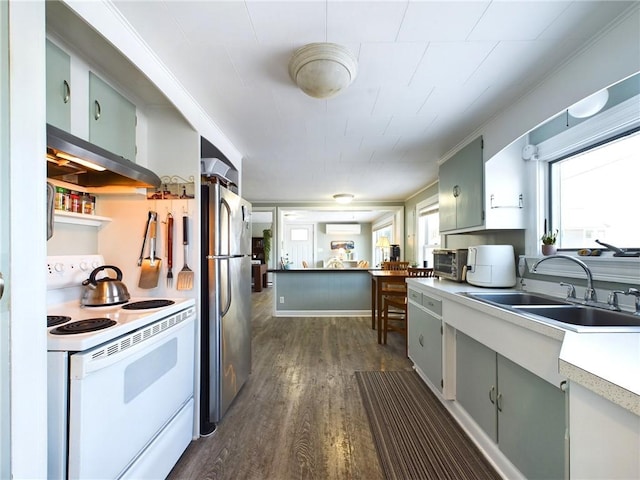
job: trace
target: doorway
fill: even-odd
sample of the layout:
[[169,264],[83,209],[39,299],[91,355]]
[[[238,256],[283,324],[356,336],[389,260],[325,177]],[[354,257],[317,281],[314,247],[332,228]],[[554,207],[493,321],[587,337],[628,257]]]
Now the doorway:
[[314,224],[286,224],[284,228],[283,257],[283,262],[287,263],[289,268],[297,269],[298,268],[304,268],[303,261],[309,266],[315,266],[314,249]]

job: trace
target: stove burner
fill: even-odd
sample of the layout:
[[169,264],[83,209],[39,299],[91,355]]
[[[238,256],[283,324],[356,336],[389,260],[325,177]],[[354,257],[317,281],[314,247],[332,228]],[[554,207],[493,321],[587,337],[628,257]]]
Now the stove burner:
[[58,335],[63,335],[76,334],[90,332],[107,328],[116,324],[116,321],[106,318],[92,318],[68,323],[57,327],[50,331],[50,333]]
[[47,327],[51,327],[65,323],[71,320],[71,317],[67,316],[57,315],[48,315],[47,318]]
[[136,310],[156,308],[165,307],[176,303],[172,300],[158,299],[156,300],[148,300],[135,302],[123,305],[122,309],[132,310]]

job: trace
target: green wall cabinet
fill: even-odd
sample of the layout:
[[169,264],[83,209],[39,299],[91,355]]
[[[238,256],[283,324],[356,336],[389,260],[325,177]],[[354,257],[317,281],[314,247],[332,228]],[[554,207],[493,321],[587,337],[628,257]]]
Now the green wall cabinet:
[[559,479],[565,477],[565,436],[566,426],[565,395],[563,391],[466,335],[458,331],[456,335],[456,399],[487,434],[496,442],[503,453],[528,479]]
[[408,309],[408,355],[418,369],[428,378],[432,385],[442,392],[443,388],[442,357],[442,334],[441,301],[409,288],[408,295],[409,300]]
[[113,153],[132,161],[136,160],[136,107],[124,97],[101,79],[89,71],[89,141]]
[[482,137],[478,137],[450,159],[441,165],[439,169],[439,201],[440,231],[444,232],[481,226],[484,220],[484,198],[483,193],[484,177],[483,144]]
[[70,70],[70,56],[54,44],[47,40],[46,45],[46,113],[47,123],[69,132],[71,128],[71,93]]

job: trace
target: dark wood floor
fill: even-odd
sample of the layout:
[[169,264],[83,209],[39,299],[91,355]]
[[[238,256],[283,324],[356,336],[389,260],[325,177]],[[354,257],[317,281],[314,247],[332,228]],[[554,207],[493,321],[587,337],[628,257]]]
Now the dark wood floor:
[[252,374],[213,435],[193,442],[169,475],[170,479],[344,479],[378,479],[382,476],[368,424],[354,376],[355,371],[380,370],[411,370],[411,362],[404,357],[404,343],[397,334],[390,334],[388,346],[377,345],[376,331],[371,329],[370,317],[290,318],[272,318],[272,287],[252,294],[253,340]]

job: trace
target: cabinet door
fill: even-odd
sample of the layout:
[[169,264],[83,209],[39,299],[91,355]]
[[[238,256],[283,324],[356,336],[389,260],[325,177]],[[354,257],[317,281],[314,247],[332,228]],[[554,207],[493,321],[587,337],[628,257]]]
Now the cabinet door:
[[496,442],[498,441],[497,422],[497,410],[495,404],[495,399],[497,395],[497,382],[496,353],[492,350],[466,335],[458,331],[456,335],[456,399],[483,430]]
[[424,318],[424,362],[422,369],[431,382],[438,390],[442,392],[443,386],[442,361],[442,323],[440,319],[427,312]]
[[482,137],[479,137],[464,148],[456,155],[456,172],[459,191],[456,201],[456,229],[465,228],[482,225],[483,221],[484,200],[483,193],[483,186],[484,180],[483,176],[484,168],[482,152]]
[[70,56],[54,44],[47,40],[46,45],[46,117],[48,123],[66,131],[70,131],[71,105],[70,70]]
[[115,154],[135,162],[136,142],[136,110],[134,105],[94,74],[89,72],[89,93],[90,97],[89,108],[89,138],[91,142]]
[[483,225],[484,199],[483,192],[484,178],[483,145],[482,137],[479,137],[462,149],[452,158],[440,166],[439,173],[439,201],[440,231],[446,231]]
[[412,362],[422,370],[422,366],[425,362],[425,351],[424,346],[426,315],[424,311],[409,301],[408,308],[408,356]]
[[498,428],[498,442],[500,448],[514,465],[529,479],[559,479],[564,477],[565,453],[564,437],[566,425],[565,412],[565,394],[561,390],[498,354],[497,365],[500,396],[498,400],[499,415]]
[[440,166],[438,174],[438,189],[439,187],[438,199],[439,227],[440,231],[447,231],[456,229],[456,199],[454,195],[454,187],[456,184],[456,177],[457,167],[454,157]]

